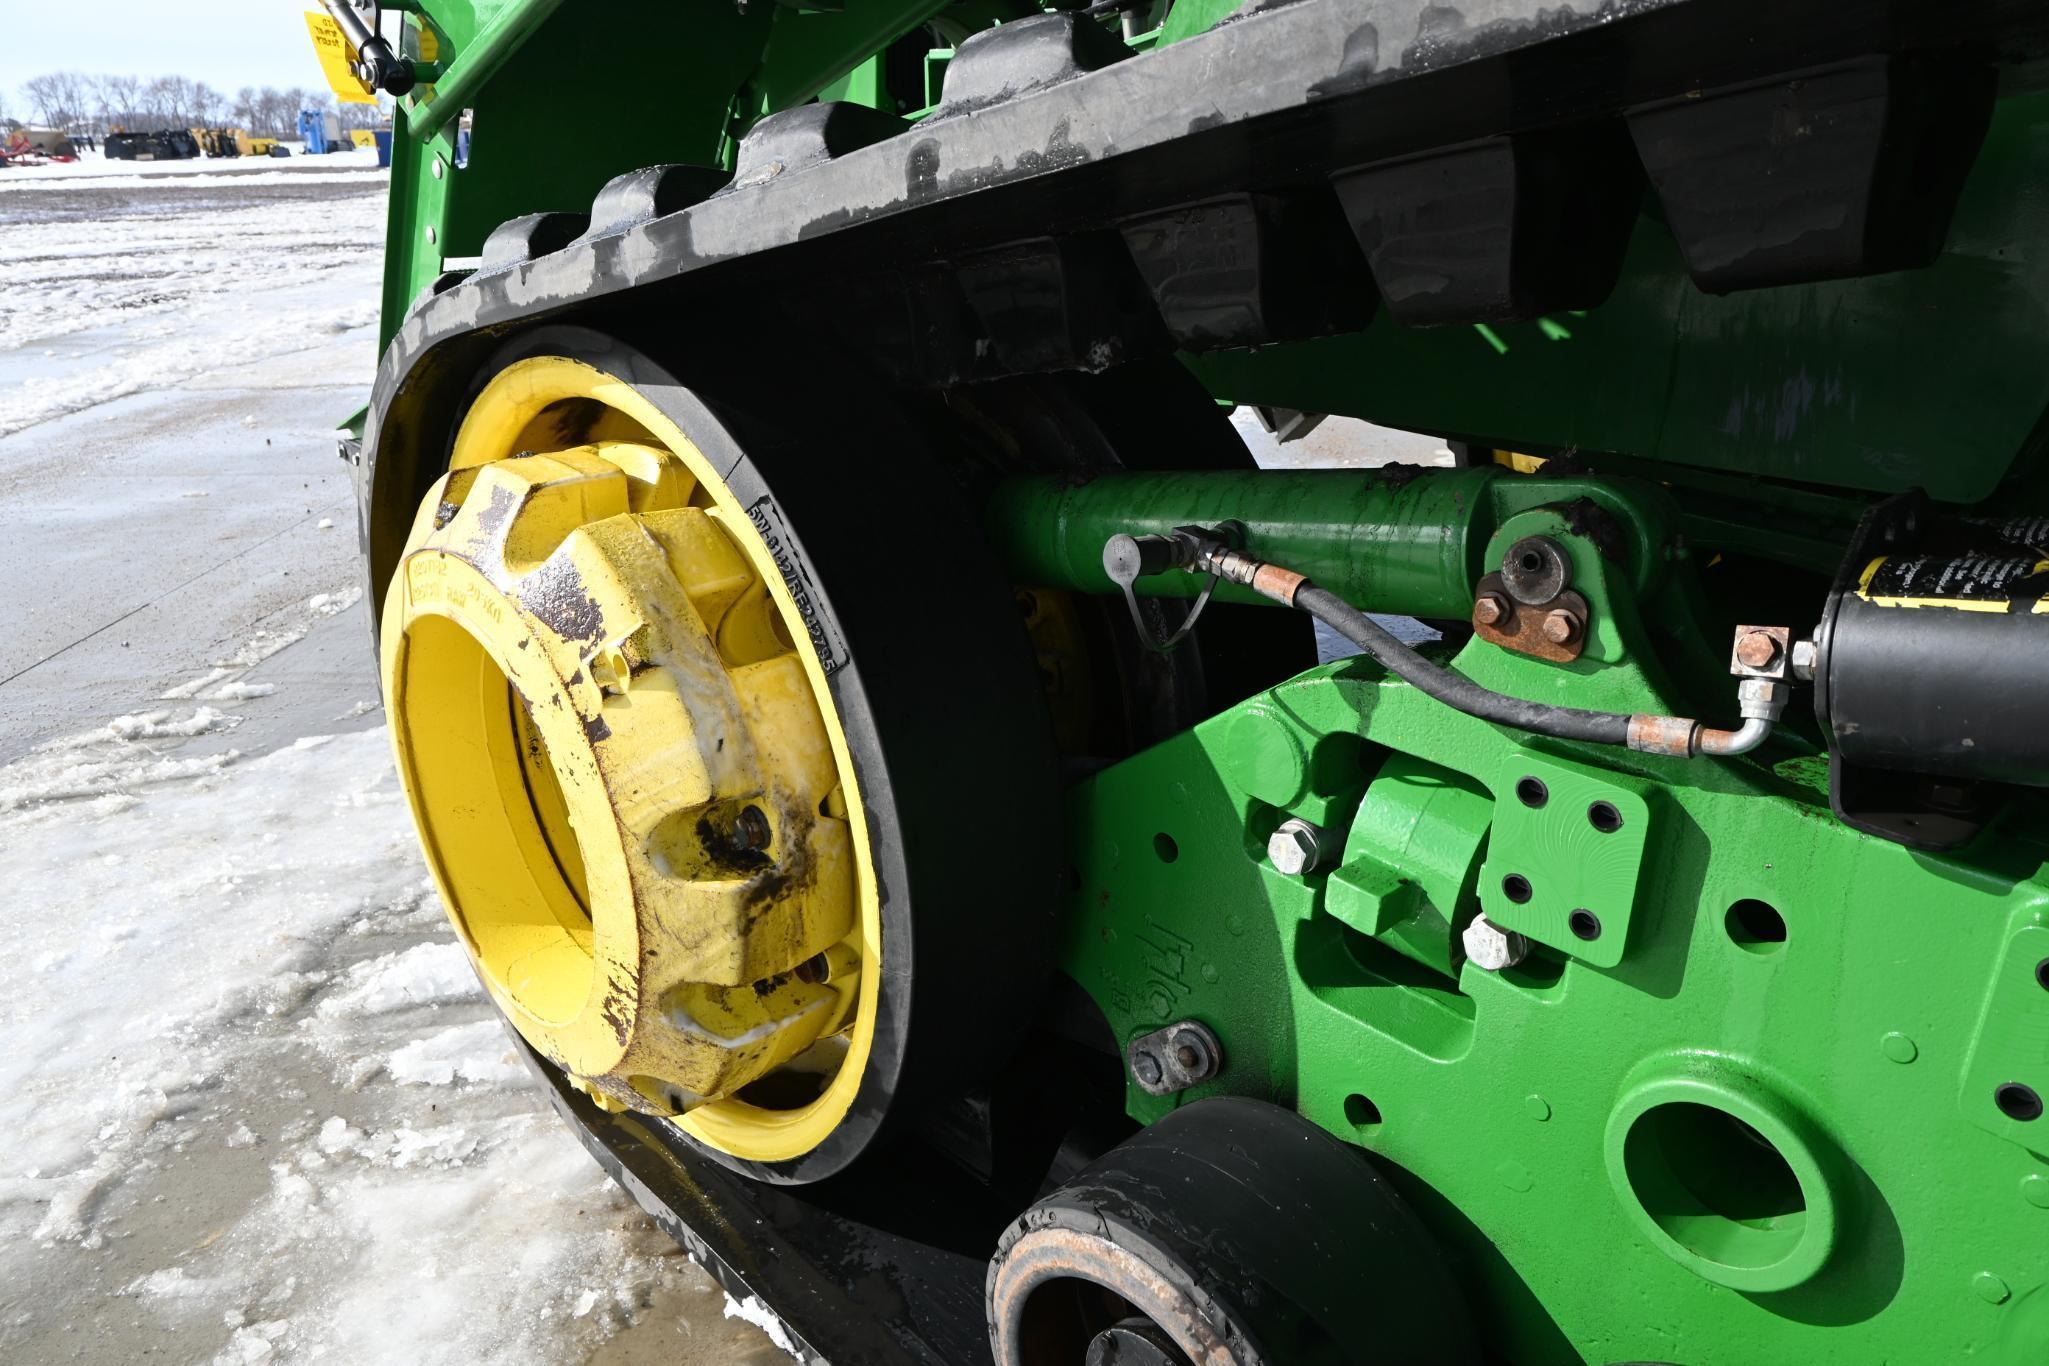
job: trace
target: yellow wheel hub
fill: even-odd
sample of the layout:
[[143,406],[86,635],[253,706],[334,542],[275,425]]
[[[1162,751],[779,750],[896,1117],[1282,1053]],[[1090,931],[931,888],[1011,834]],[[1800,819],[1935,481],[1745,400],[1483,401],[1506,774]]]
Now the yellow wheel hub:
[[426,496],[384,602],[381,672],[399,769],[443,901],[491,993],[525,1038],[604,1104],[675,1116],[698,1139],[739,1158],[776,1162],[809,1153],[847,1114],[869,1052],[879,978],[880,918],[858,787],[823,668],[771,548],[692,440],[632,386],[578,361],[544,357],[507,368],[478,396],[459,433],[451,469]]

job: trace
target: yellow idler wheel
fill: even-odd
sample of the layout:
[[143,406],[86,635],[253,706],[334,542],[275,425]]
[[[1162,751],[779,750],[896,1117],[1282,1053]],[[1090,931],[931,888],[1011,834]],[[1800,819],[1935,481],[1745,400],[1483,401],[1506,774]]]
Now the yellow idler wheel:
[[787,562],[691,438],[632,386],[576,359],[538,356],[507,367],[484,387],[461,423],[450,468],[424,497],[384,600],[380,665],[399,769],[439,891],[492,997],[525,1039],[603,1105],[675,1117],[700,1144],[752,1164],[788,1163],[818,1149],[854,1105],[873,1046],[885,944],[861,785],[818,647],[815,605],[795,601]]

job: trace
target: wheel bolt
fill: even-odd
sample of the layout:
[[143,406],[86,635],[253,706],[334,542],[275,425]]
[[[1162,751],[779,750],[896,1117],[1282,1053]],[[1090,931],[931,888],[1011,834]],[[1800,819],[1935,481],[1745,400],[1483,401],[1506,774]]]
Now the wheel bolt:
[[1576,638],[1580,630],[1580,622],[1573,613],[1565,609],[1556,609],[1546,614],[1541,626],[1542,634],[1552,643],[1561,645],[1569,643]]
[[742,810],[735,822],[733,833],[734,843],[741,849],[752,851],[764,849],[769,844],[770,834],[767,818],[757,807],[749,806]]

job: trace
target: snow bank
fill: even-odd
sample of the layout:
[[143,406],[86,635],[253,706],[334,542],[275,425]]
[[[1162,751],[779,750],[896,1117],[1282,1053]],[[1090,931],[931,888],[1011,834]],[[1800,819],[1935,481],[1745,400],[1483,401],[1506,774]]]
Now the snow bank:
[[105,158],[89,153],[74,162],[10,167],[0,174],[0,191],[108,182],[145,188],[164,184],[204,184],[226,178],[239,185],[270,183],[346,183],[372,176],[388,181],[389,169],[379,170],[374,147],[312,157],[268,158],[204,158],[145,162]]
[[[71,363],[30,367],[19,381],[0,388],[0,436],[116,399],[249,372],[260,363],[331,342],[338,335],[361,331],[366,361],[373,360],[377,294],[356,283],[363,267],[374,267],[383,237],[383,194],[338,194],[318,202],[289,197],[209,206],[204,234],[194,234],[189,216],[140,212],[132,204],[98,218],[87,233],[61,215],[11,214],[32,205],[39,189],[92,189],[92,177],[23,180],[0,173],[0,332],[0,354],[37,348]],[[275,179],[304,185],[322,177],[286,172]],[[142,186],[123,180],[115,188],[167,189],[161,177]],[[370,186],[374,177],[356,173],[339,178]]]
[[[0,801],[0,857],[9,869],[14,942],[0,960],[0,1133],[0,1280],[20,1289],[27,1316],[64,1314],[100,1271],[51,1279],[57,1266],[121,1268],[109,1293],[125,1296],[178,1359],[541,1363],[582,1358],[621,1334],[660,1334],[671,1359],[709,1364],[768,1361],[753,1329],[721,1324],[713,1285],[612,1186],[558,1121],[486,1003],[423,875],[382,730],[308,739],[257,758],[199,761],[152,753],[144,736],[196,733],[217,713],[203,707],[182,718],[151,711],[55,744],[48,752],[99,775],[78,788],[127,794],[119,805],[58,798],[42,753],[0,769],[0,793],[39,795]],[[148,1251],[166,1193],[189,1213],[173,1243]],[[208,1185],[248,1191],[238,1203]]]

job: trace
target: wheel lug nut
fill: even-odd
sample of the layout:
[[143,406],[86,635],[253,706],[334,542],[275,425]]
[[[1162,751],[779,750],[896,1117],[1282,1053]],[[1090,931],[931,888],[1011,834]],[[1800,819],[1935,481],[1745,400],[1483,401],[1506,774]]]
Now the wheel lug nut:
[[734,843],[742,850],[756,851],[766,848],[770,840],[770,831],[766,817],[757,807],[749,806],[741,811],[735,822],[733,833]]

